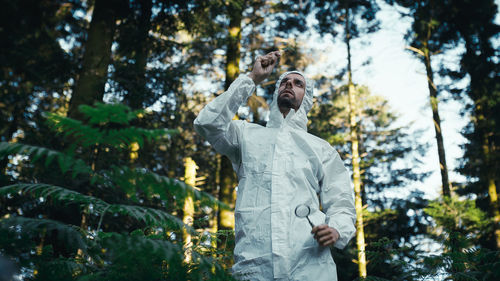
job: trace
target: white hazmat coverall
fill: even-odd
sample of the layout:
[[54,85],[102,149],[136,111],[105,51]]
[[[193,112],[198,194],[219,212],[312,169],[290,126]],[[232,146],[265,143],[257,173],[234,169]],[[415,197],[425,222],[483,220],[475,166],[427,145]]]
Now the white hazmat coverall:
[[200,113],[194,122],[195,130],[209,141],[219,153],[226,155],[231,161],[239,180],[235,210],[235,241],[233,275],[240,280],[301,280],[326,281],[337,280],[336,267],[331,255],[330,248],[320,246],[311,233],[311,227],[306,218],[300,218],[295,215],[295,208],[300,204],[307,204],[311,209],[310,219],[314,225],[327,224],[337,230],[341,236],[334,246],[343,249],[355,233],[355,212],[352,187],[349,174],[337,152],[325,141],[308,133],[306,129],[308,112],[312,106],[312,81],[306,81],[306,91],[301,105],[297,111],[291,108],[285,119],[279,109],[277,103],[278,89],[281,81],[288,73],[302,73],[293,71],[285,73],[278,79],[270,111],[270,118],[266,127],[240,120],[232,120],[239,108],[255,90],[255,85],[252,79],[242,74],[231,85],[228,90],[208,104]]

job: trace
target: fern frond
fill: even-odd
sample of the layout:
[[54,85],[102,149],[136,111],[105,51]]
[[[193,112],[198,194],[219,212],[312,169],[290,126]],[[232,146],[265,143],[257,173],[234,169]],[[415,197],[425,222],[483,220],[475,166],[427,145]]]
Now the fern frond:
[[18,231],[23,233],[36,234],[40,233],[43,229],[47,233],[54,231],[57,237],[67,245],[72,245],[76,248],[81,249],[86,252],[88,248],[84,234],[79,227],[62,223],[58,221],[46,219],[29,218],[18,216],[0,220],[0,227],[12,231]]
[[185,249],[180,245],[174,242],[168,240],[156,239],[150,236],[144,236],[140,231],[127,235],[112,233],[100,233],[99,237],[103,240],[103,245],[108,248],[112,255],[128,255],[133,254],[133,251],[142,251],[146,250],[149,253],[153,253],[162,255],[164,260],[171,266],[176,263],[180,266],[187,266],[192,279],[187,280],[208,280],[204,277],[214,274],[213,270],[215,270],[215,274],[224,276],[224,278],[214,280],[234,280],[225,275],[222,265],[211,255],[205,255],[193,249],[192,253],[192,261],[188,264],[183,264],[184,254]]
[[171,135],[177,132],[176,130],[160,129],[146,129],[135,127],[130,127],[116,130],[110,130],[106,131],[100,143],[104,143],[116,146],[123,144],[128,146],[136,141],[140,146],[143,146],[145,140],[149,141],[154,140],[167,135]]
[[[49,125],[52,129],[66,137],[74,138],[78,143],[84,147],[89,147],[98,144],[104,144],[114,147],[118,149],[122,149],[129,146],[133,143],[137,143],[141,146],[143,145],[145,140],[151,141],[149,140],[157,139],[163,136],[174,134],[178,131],[174,130],[162,129],[146,129],[135,127],[127,127],[116,129],[108,129],[104,127],[93,126],[84,124],[80,121],[51,113],[47,113],[47,120]],[[104,126],[105,124],[100,124]]]
[[158,252],[168,259],[172,258],[174,255],[178,255],[183,252],[182,247],[168,240],[152,239],[142,235],[132,234],[133,235],[115,233],[113,232],[100,232],[98,236],[102,241],[104,246],[111,249],[146,249],[152,252]]
[[56,272],[60,274],[63,273],[68,273],[72,276],[76,276],[84,274],[88,272],[88,267],[89,265],[88,260],[84,260],[82,257],[72,258],[66,258],[60,257],[48,262],[44,266],[51,269],[56,270]]
[[137,110],[132,110],[127,106],[123,104],[107,104],[98,102],[93,105],[95,106],[81,105],[78,107],[79,111],[89,118],[89,123],[96,125],[106,123],[113,123],[127,125],[131,120],[137,119],[138,115],[145,113],[145,110],[141,109]]
[[168,226],[169,229],[180,229],[184,228],[191,234],[196,234],[197,232],[194,228],[186,224],[184,224],[182,220],[175,216],[174,216],[167,212],[157,209],[133,205],[113,204],[109,206],[108,212],[114,213],[118,213],[124,215],[129,216],[135,219],[144,223],[149,226]]
[[19,183],[6,186],[0,188],[0,195],[5,195],[11,193],[16,193],[24,195],[28,195],[35,198],[42,197],[56,201],[63,204],[77,204],[83,207],[93,204],[94,208],[106,208],[109,204],[100,199],[95,197],[82,194],[78,192],[61,187],[53,185],[45,184],[37,184]]
[[83,146],[84,147],[88,147],[100,142],[100,139],[102,134],[98,128],[94,128],[84,124],[81,121],[69,118],[53,113],[46,113],[47,123],[52,130],[61,135],[67,138],[69,137],[73,138],[75,142]]
[[62,204],[77,204],[84,208],[92,204],[94,211],[103,215],[107,212],[116,213],[128,216],[144,223],[149,226],[167,226],[178,229],[184,228],[191,233],[197,233],[192,227],[183,223],[182,220],[164,211],[156,209],[141,206],[117,204],[111,204],[106,202],[101,199],[61,187],[47,184],[15,184],[6,186],[0,188],[0,195],[5,195],[11,193],[16,193],[29,195],[36,198],[42,197],[56,201]]
[[50,149],[42,147],[18,143],[0,142],[0,159],[2,159],[9,155],[21,154],[23,155],[30,156],[33,162],[41,161],[42,158],[45,158],[45,166],[49,165],[56,159],[63,174],[72,170],[72,176],[75,177],[80,174],[92,174],[92,170],[83,160],[71,157],[70,155]]
[[[181,181],[157,174],[157,173],[141,168],[131,169],[125,166],[115,166],[111,168],[114,175],[111,177],[117,179],[118,184],[128,190],[136,190],[138,187],[147,194],[151,196],[151,193],[158,194],[162,200],[166,200],[168,196],[165,190],[175,195],[178,199],[182,200],[188,196],[188,193],[193,194],[195,199],[201,201],[203,205],[210,206],[218,206],[227,210],[231,209],[228,205],[220,201],[207,192],[203,192]],[[133,184],[131,183],[130,179],[134,179]],[[148,193],[148,187],[152,191]]]

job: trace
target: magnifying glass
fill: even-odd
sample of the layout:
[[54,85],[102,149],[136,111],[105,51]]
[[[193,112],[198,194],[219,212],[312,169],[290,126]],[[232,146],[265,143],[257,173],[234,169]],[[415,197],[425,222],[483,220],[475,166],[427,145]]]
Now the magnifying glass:
[[312,228],[314,228],[314,225],[310,220],[308,216],[309,216],[311,212],[311,208],[308,205],[304,204],[299,204],[295,209],[295,215],[300,218],[307,218],[308,221]]

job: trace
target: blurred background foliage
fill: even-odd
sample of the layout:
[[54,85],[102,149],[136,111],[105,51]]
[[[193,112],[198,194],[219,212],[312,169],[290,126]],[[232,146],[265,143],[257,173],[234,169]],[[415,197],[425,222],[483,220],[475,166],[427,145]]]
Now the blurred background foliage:
[[[281,72],[313,64],[307,44],[297,38],[315,33],[343,44],[347,50],[343,68],[313,77],[316,87],[315,103],[309,115],[309,132],[323,138],[339,151],[346,164],[359,175],[357,196],[361,203],[357,211],[363,216],[358,229],[364,240],[354,239],[344,251],[332,250],[340,280],[500,280],[500,207],[498,200],[499,168],[500,92],[498,40],[500,28],[495,22],[499,9],[493,0],[377,0],[312,0],[290,1],[252,0],[203,1],[151,0],[36,0],[1,1],[0,17],[0,179],[0,280],[233,280],[229,273],[232,261],[235,191],[237,180],[227,158],[217,155],[210,145],[193,131],[192,122],[205,103],[222,93],[239,74],[250,71],[254,57],[278,49],[283,55],[278,68],[239,111],[237,118],[265,125],[275,81]],[[429,89],[429,107],[432,111],[442,177],[441,196],[431,201],[418,188],[430,174],[426,168],[430,144],[420,142],[422,132],[414,129],[413,122],[403,120],[384,97],[372,94],[368,87],[358,84],[350,62],[355,58],[369,64],[371,59],[352,47],[353,40],[366,40],[381,28],[379,14],[382,4],[395,8],[413,23],[405,34],[409,56],[415,56],[425,68]],[[449,181],[438,106],[447,100],[441,97],[443,92],[465,105],[461,116],[471,117],[461,134],[467,139],[457,172],[465,179],[461,182]],[[455,63],[431,63],[437,56],[464,49]]]

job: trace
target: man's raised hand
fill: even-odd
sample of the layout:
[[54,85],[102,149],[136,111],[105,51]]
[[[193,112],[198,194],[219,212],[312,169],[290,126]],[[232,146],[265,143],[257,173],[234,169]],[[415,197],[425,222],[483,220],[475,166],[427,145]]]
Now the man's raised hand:
[[278,51],[274,51],[262,56],[257,57],[252,70],[248,76],[253,80],[256,85],[260,83],[269,76],[277,63],[279,58],[282,54]]

